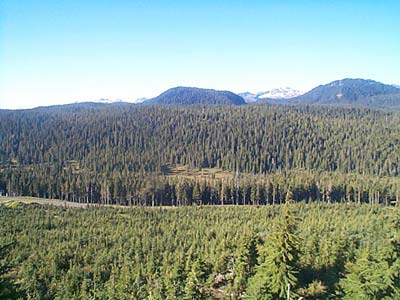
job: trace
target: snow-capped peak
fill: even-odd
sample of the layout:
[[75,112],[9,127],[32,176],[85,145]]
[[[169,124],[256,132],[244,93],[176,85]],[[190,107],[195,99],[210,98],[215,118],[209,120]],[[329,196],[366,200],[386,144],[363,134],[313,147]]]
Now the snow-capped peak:
[[253,94],[249,92],[245,92],[243,93],[239,93],[238,95],[242,97],[245,101],[247,103],[249,103],[254,102],[258,100],[257,98],[257,94]]
[[121,99],[115,100],[100,98],[102,99],[94,100],[93,102],[105,104],[110,104],[118,102],[122,102],[122,100]]
[[142,97],[140,98],[138,98],[132,102],[136,103],[142,103],[148,99],[149,98]]
[[127,103],[140,103],[144,102],[147,98],[141,98],[130,100],[115,99],[115,100],[110,99],[100,98],[102,99],[94,100],[92,102],[104,104],[110,104],[126,102]]
[[285,87],[281,88],[275,88],[261,93],[257,93],[258,99],[264,99],[268,98],[273,99],[286,99],[293,98],[299,96],[303,94],[301,91],[293,89],[289,87]]
[[288,87],[285,87],[281,88],[276,88],[262,92],[257,93],[255,94],[247,92],[241,93],[239,95],[244,98],[245,101],[249,103],[250,102],[254,102],[263,99],[288,99],[296,97],[301,95],[305,93],[304,92]]

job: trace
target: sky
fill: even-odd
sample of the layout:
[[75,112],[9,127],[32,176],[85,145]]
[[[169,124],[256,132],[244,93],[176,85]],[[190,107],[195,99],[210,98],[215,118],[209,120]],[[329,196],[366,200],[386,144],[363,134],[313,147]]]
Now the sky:
[[306,91],[318,85],[344,78],[366,78],[392,84],[400,84],[400,1],[351,0],[275,1],[204,0],[200,1],[156,0],[152,1],[96,0],[0,0],[0,108],[14,109],[103,99],[132,101],[142,97],[151,98],[170,88],[177,86],[191,86],[241,92],[259,92],[274,88],[287,86]]

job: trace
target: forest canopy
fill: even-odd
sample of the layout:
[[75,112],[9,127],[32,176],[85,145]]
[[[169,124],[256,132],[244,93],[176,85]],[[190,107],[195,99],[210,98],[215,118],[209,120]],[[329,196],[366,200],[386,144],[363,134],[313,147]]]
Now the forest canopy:
[[[93,105],[76,105],[17,111],[0,111],[0,193],[17,196],[33,196],[83,202],[153,205],[218,204],[263,204],[284,202],[287,190],[292,189],[295,201],[305,201],[389,203],[398,200],[400,193],[398,176],[400,171],[400,114],[363,109],[308,106],[251,105],[247,106],[145,106],[119,104],[103,106]],[[190,172],[196,171],[200,176],[185,176],[182,167]],[[202,175],[207,170],[208,176]]]
[[7,299],[25,298],[30,299],[240,299],[287,299],[287,289],[289,283],[291,299],[399,299],[400,269],[399,208],[378,205],[336,204],[291,204],[278,206],[143,208],[66,208],[37,205],[0,205],[0,245],[11,245],[1,252],[0,266],[7,266],[7,270],[0,267],[0,293],[8,293]]

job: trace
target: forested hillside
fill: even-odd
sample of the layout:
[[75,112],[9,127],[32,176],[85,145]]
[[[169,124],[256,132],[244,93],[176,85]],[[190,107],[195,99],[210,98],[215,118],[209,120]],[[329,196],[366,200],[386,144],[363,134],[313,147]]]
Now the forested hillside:
[[[155,106],[121,105],[87,105],[0,112],[0,193],[14,195],[25,195],[64,199],[72,201],[151,205],[219,204],[256,204],[283,203],[287,191],[292,190],[295,201],[347,201],[377,203],[390,203],[399,199],[400,193],[399,177],[400,169],[400,114],[358,109],[300,106]],[[175,171],[181,168],[197,171],[195,176]]]
[[399,208],[373,205],[339,204],[303,204],[261,207],[188,207],[160,209],[142,208],[119,209],[115,208],[97,208],[77,209],[12,203],[0,206],[0,299],[109,299],[113,300],[136,299],[185,299],[239,299],[280,300],[287,299],[287,284],[290,284],[290,299],[314,300],[319,299],[351,300],[365,299],[400,299],[400,271]]
[[392,85],[388,85],[372,80],[346,78],[346,79],[334,81],[325,85],[321,85],[302,95],[291,100],[299,102],[333,104],[347,103],[352,104],[350,103],[356,104],[361,101],[361,102],[370,97],[377,96],[391,95],[400,94],[400,89]]
[[275,103],[285,103],[318,104],[325,104],[341,106],[346,105],[356,107],[358,106],[383,109],[388,110],[400,110],[400,90],[397,86],[385,84],[372,80],[345,78],[347,79],[338,80],[322,85],[316,87],[310,91],[302,95],[293,98],[285,99],[272,99],[268,98],[258,100],[262,102]]
[[197,104],[208,105],[242,105],[246,103],[242,97],[238,95],[228,91],[219,91],[211,89],[206,89],[190,87],[175,87],[177,88],[172,88],[164,92],[158,96],[152,99],[145,100],[144,103],[147,104],[179,105],[193,105]]

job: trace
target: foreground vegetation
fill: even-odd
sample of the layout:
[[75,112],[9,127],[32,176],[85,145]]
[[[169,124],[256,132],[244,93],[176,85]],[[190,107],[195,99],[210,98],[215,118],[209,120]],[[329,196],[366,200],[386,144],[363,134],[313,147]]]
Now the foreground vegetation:
[[[398,207],[354,204],[291,204],[276,206],[185,207],[171,208],[66,208],[13,202],[7,205],[0,205],[1,294],[4,299],[22,298],[31,299],[285,299],[289,283],[291,299],[396,299],[400,299],[400,211]],[[288,193],[285,199],[289,204],[292,196]]]

